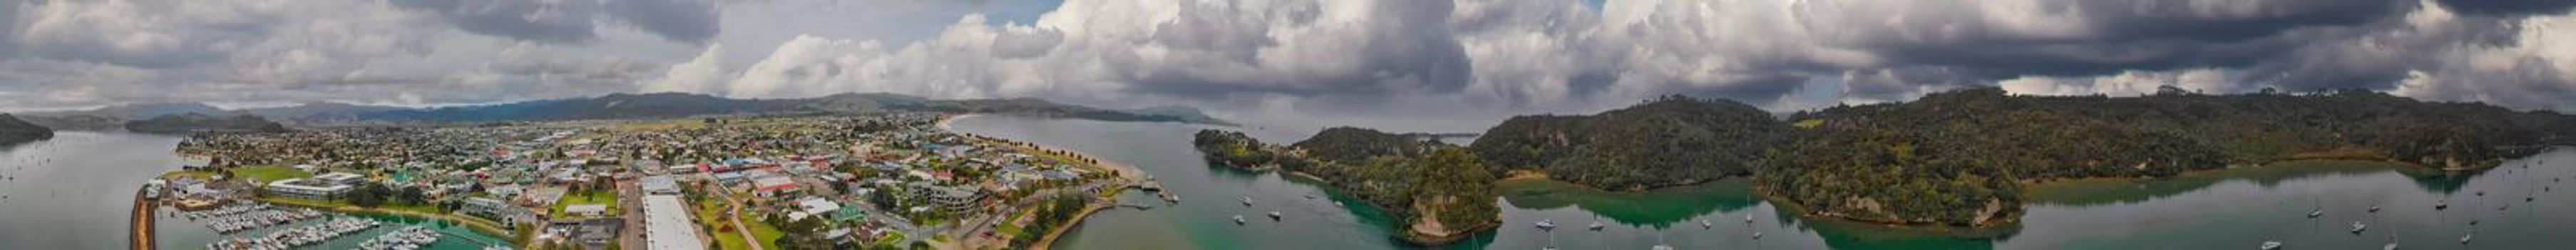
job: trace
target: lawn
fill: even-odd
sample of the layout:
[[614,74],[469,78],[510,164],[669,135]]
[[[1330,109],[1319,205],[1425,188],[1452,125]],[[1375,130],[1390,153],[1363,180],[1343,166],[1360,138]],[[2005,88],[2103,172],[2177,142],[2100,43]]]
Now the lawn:
[[1018,223],[1005,223],[995,228],[1000,233],[1009,237],[1023,237],[1023,229],[1016,225]]
[[548,214],[562,214],[564,209],[570,205],[591,204],[602,204],[607,206],[607,212],[603,215],[608,216],[613,216],[623,213],[619,208],[618,198],[615,192],[605,191],[599,192],[577,193],[565,195],[551,207]]
[[158,178],[166,179],[184,176],[202,180],[212,178],[210,177],[216,173],[209,171],[174,171],[176,170],[166,172]]
[[279,166],[248,166],[246,167],[238,167],[231,169],[237,178],[248,178],[260,182],[264,182],[296,178],[304,178],[312,176],[313,174],[289,167]]
[[905,235],[900,231],[888,231],[885,236],[875,243],[873,244],[880,246],[894,247],[905,240]]
[[[730,227],[730,221],[722,219],[719,215],[724,211],[723,207],[714,205],[713,202],[703,200],[696,203],[698,207],[696,214],[698,221],[705,224],[710,228],[722,229]],[[747,242],[742,239],[739,233],[728,230],[712,231],[708,233],[715,236],[722,249],[749,249]]]
[[1006,235],[1014,237],[1021,236],[1024,230],[1020,227],[1018,222],[1028,215],[1035,212],[1031,212],[1013,213],[998,226],[996,228],[997,231]]
[[747,217],[743,217],[742,220],[745,226],[750,228],[753,236],[756,237],[756,242],[762,245],[763,249],[781,249],[775,245],[776,239],[783,237],[784,233],[773,226],[765,223],[760,222],[757,218]]

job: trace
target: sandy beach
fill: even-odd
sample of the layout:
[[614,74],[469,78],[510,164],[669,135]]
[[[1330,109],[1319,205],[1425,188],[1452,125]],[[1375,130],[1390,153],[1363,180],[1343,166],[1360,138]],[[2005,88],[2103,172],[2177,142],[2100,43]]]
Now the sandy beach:
[[[1081,152],[1033,142],[1012,141],[1014,146],[1023,150],[1069,158],[1090,160],[1093,164],[1086,165],[1114,172],[1121,180],[1118,186],[1122,188],[1131,185],[1143,185],[1145,173],[1134,166],[1089,155]],[[1072,228],[1079,225],[1091,215],[1112,206],[1096,202],[1087,206],[1063,226],[1051,229],[1032,245],[1032,249],[1046,249]],[[936,122],[934,126],[946,132],[998,140],[1002,139],[958,131],[951,127],[951,123],[956,120],[980,116],[982,114],[965,114],[944,117]]]

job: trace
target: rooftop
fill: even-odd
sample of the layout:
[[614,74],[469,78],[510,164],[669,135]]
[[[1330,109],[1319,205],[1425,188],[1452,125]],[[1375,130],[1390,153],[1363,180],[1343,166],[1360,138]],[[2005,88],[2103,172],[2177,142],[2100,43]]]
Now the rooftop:
[[703,250],[706,244],[698,238],[698,226],[691,222],[687,210],[678,197],[671,195],[649,195],[644,198],[647,250]]

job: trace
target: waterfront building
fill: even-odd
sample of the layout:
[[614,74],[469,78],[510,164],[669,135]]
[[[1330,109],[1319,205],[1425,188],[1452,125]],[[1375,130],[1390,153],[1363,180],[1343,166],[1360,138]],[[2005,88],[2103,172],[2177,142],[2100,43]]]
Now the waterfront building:
[[327,200],[336,198],[353,188],[350,184],[322,181],[314,179],[298,178],[274,181],[268,184],[265,189],[271,194],[285,197],[316,200]]

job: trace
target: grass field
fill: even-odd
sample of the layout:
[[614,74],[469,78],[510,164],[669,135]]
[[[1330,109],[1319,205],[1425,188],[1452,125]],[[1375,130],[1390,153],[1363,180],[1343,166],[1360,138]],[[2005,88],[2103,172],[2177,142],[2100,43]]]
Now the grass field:
[[614,192],[604,191],[600,192],[576,193],[565,195],[551,207],[548,214],[555,215],[562,214],[565,208],[572,205],[593,204],[602,204],[607,206],[607,211],[603,216],[613,216],[621,214],[622,210],[619,210],[618,198]]
[[699,222],[708,224],[710,228],[716,228],[720,230],[708,233],[714,236],[722,249],[749,249],[748,241],[743,240],[739,233],[721,229],[730,227],[730,221],[724,219],[720,216],[725,208],[706,201],[700,201],[696,213]]
[[169,171],[158,177],[165,179],[183,176],[190,177],[197,179],[208,179],[216,173],[209,171]]
[[248,178],[260,182],[264,182],[287,179],[298,178],[304,178],[312,176],[313,174],[292,168],[281,166],[247,166],[233,168],[232,171],[236,178]]
[[753,235],[756,239],[756,243],[761,244],[764,249],[781,249],[775,243],[777,239],[783,237],[784,233],[772,225],[760,222],[757,218],[749,217],[743,217],[742,220],[746,227],[750,228]]

